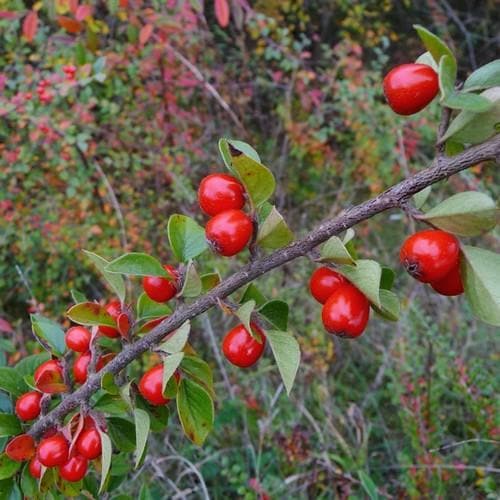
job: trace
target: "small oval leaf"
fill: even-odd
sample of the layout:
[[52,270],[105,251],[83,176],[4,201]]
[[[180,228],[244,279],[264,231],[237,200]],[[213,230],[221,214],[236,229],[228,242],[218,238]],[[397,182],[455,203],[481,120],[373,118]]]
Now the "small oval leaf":
[[106,266],[105,271],[112,273],[141,276],[159,276],[171,279],[170,274],[166,271],[158,260],[151,256],[143,253],[132,252],[121,256],[111,262]]
[[191,218],[180,214],[174,214],[169,219],[167,228],[169,241],[173,252],[178,260],[185,262],[195,258],[205,251],[208,247],[205,237],[205,230]]
[[141,463],[145,450],[147,442],[150,429],[150,419],[149,414],[145,411],[141,409],[135,408],[134,413],[135,430],[136,438],[135,463],[136,470]]
[[109,315],[103,307],[96,303],[90,302],[85,302],[72,306],[66,313],[67,317],[77,324],[95,326],[100,325],[116,327],[116,323],[115,319]]
[[379,292],[381,280],[382,272],[381,266],[376,261],[370,260],[357,260],[355,265],[343,265],[338,267],[337,271],[343,275],[366,296],[370,302],[380,308],[381,306]]

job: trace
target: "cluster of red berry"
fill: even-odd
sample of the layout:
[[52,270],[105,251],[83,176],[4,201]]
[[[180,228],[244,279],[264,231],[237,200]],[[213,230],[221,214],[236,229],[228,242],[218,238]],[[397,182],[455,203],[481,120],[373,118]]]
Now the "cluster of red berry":
[[369,320],[370,304],[364,294],[360,291],[341,274],[327,267],[319,267],[311,276],[309,286],[311,294],[319,303],[323,304],[322,313],[322,321],[325,328],[329,333],[342,337],[353,338],[359,337],[364,331]]
[[44,104],[49,104],[53,99],[53,95],[50,91],[49,86],[50,88],[50,82],[45,79],[41,79],[37,86],[37,91],[38,97],[41,103]]
[[460,245],[456,237],[444,231],[431,229],[418,232],[406,239],[400,250],[400,260],[408,273],[422,283],[429,283],[435,291],[446,296],[454,296],[462,294],[464,290],[460,270]]
[[76,78],[75,77],[77,69],[74,65],[64,65],[62,69],[66,76],[67,80],[72,81]]
[[242,211],[246,200],[244,187],[239,181],[230,175],[222,174],[212,174],[207,176],[201,181],[198,192],[199,205],[204,212],[211,217],[205,227],[206,238],[212,249],[222,256],[234,256],[245,248],[251,239],[254,227],[251,217]]

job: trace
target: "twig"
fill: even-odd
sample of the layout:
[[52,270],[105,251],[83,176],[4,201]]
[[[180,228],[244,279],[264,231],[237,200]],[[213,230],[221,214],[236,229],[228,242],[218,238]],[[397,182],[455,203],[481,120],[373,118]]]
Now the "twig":
[[446,449],[454,448],[465,444],[474,443],[486,443],[491,444],[500,445],[500,440],[496,440],[476,438],[472,438],[447,445],[443,445],[437,448],[427,450],[431,453],[440,452]]

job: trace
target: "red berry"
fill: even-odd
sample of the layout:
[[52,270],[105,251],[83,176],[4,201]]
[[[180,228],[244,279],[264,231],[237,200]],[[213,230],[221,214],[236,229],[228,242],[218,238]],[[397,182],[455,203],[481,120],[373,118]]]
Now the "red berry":
[[61,365],[59,361],[55,360],[48,360],[40,365],[34,372],[34,379],[36,386],[41,378],[45,376],[45,374],[52,374],[56,376],[53,378],[58,378],[62,379],[63,375],[63,370]]
[[163,277],[155,276],[147,276],[143,278],[143,287],[145,292],[150,299],[156,302],[165,302],[173,298],[176,294],[178,290],[177,285],[178,274],[174,267],[169,265],[164,265],[163,267],[172,278],[172,280]]
[[250,217],[240,210],[229,210],[220,213],[209,220],[206,226],[205,231],[207,240],[214,250],[218,253],[224,256],[233,256],[243,250],[250,240],[253,232],[253,224]]
[[223,339],[222,348],[225,357],[233,364],[242,368],[249,367],[256,363],[263,353],[265,347],[266,339],[261,329],[256,324],[251,323],[252,330],[257,333],[261,341],[260,343],[254,338],[242,324],[238,325],[227,333]]
[[442,295],[449,296],[454,296],[461,295],[464,291],[463,283],[460,274],[460,269],[459,265],[457,265],[441,279],[437,281],[431,282],[430,284],[434,290]]
[[347,281],[342,275],[327,267],[320,267],[314,271],[310,279],[309,287],[311,294],[316,300],[322,304],[324,304],[337,287],[347,282]]
[[325,303],[322,310],[322,319],[325,329],[330,333],[351,338],[359,337],[365,329],[369,318],[370,303],[366,298],[357,288],[352,285],[347,283],[337,288]]
[[82,326],[74,326],[69,329],[66,333],[65,339],[67,347],[72,350],[76,352],[85,352],[89,350],[90,343],[91,339],[91,332],[87,329]]
[[88,468],[88,459],[82,456],[77,455],[72,457],[64,464],[59,466],[59,473],[61,478],[67,481],[72,482],[77,482],[84,478]]
[[36,391],[32,391],[24,394],[19,397],[16,402],[15,407],[15,411],[17,415],[21,420],[25,421],[32,420],[38,417],[40,413],[41,409],[40,405],[42,394]]
[[78,437],[76,443],[76,448],[79,454],[88,459],[92,460],[100,456],[102,451],[100,433],[95,427],[91,427],[83,430]]
[[81,384],[85,383],[87,379],[88,369],[91,359],[91,354],[89,351],[78,356],[75,360],[73,366],[73,375],[76,382]]
[[31,460],[29,464],[29,471],[32,477],[36,479],[40,479],[42,472],[41,470],[42,466],[36,456],[31,459]]
[[144,398],[153,405],[166,405],[170,400],[162,395],[163,371],[163,364],[159,364],[148,370],[142,377],[139,383],[139,391]]
[[244,188],[240,182],[232,176],[224,174],[212,174],[205,177],[201,182],[198,191],[198,198],[201,209],[209,216],[214,216],[224,211],[232,209],[240,210],[245,204],[245,192]]
[[41,464],[47,467],[53,467],[65,464],[68,460],[69,448],[69,444],[65,437],[60,433],[56,433],[55,435],[42,439],[39,444],[37,451],[37,457]]
[[459,257],[459,243],[456,237],[443,231],[430,229],[418,232],[406,239],[401,248],[400,253],[400,260],[408,273],[416,279],[424,283],[435,282],[446,276],[452,269],[458,265]]
[[11,460],[18,461],[23,461],[31,459],[35,454],[35,444],[34,440],[30,435],[26,434],[22,434],[15,437],[8,442],[5,448],[5,453]]
[[403,64],[392,69],[385,77],[383,83],[383,87],[384,93],[389,105],[395,113],[402,115],[410,115],[418,112],[424,108],[435,98],[439,91],[439,83],[437,73],[430,67],[425,64]]
[[[120,302],[117,300],[111,300],[105,307],[106,312],[113,318],[116,320],[122,311]],[[116,328],[108,326],[101,325],[98,330],[104,335],[111,338],[115,338],[120,337],[120,333]]]

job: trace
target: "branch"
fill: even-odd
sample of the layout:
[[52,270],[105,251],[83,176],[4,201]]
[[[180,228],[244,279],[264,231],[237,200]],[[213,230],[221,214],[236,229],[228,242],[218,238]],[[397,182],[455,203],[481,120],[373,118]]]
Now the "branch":
[[101,386],[101,380],[105,373],[117,374],[131,362],[163,340],[166,335],[178,328],[186,321],[197,317],[240,288],[268,272],[297,258],[305,256],[314,248],[332,236],[336,235],[357,224],[387,210],[400,207],[413,195],[430,185],[445,179],[459,172],[486,160],[494,159],[500,156],[500,134],[484,143],[470,148],[458,155],[448,158],[441,157],[434,160],[431,166],[393,186],[376,197],[348,209],[339,217],[326,221],[306,236],[269,255],[249,263],[239,271],[230,276],[213,289],[190,304],[180,305],[171,316],[166,319],[145,336],[126,346],[112,361],[96,374],[90,375],[86,383],[64,399],[59,406],[37,421],[28,432],[36,438],[60,422],[63,417],[89,399]]

